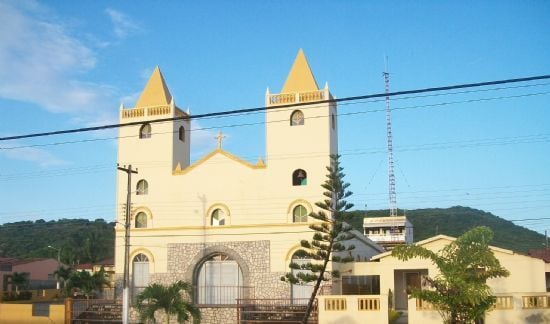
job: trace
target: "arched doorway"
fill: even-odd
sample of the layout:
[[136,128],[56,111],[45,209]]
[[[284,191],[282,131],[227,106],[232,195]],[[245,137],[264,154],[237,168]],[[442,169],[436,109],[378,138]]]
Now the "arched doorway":
[[[313,291],[314,283],[310,282],[311,283],[297,284],[291,284],[291,297],[294,303],[307,303]],[[300,251],[296,251],[292,256],[291,262],[301,265],[307,264],[313,262],[308,256],[304,254]],[[301,272],[306,274],[312,272],[308,270],[304,270],[292,269],[292,273],[295,277]]]
[[236,261],[226,254],[220,253],[215,253],[206,258],[199,268],[197,280],[197,300],[198,304],[208,304],[212,305],[223,304],[236,304],[238,298],[243,298],[243,277],[241,269]]
[[148,286],[149,282],[149,259],[144,253],[140,253],[135,256],[133,260],[132,283],[132,294],[134,298]]

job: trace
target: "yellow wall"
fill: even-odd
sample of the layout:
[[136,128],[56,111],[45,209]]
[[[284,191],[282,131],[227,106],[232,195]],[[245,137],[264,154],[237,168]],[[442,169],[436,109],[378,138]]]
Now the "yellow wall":
[[0,323],[5,324],[19,324],[23,323],[34,324],[64,324],[65,316],[65,305],[50,305],[50,312],[49,317],[32,317],[32,304],[0,304]]
[[[388,302],[387,295],[332,295],[328,296],[318,296],[318,307],[319,323],[326,324],[339,324],[344,323],[348,324],[371,323],[388,323]],[[361,299],[378,300],[378,308],[376,309],[361,310],[359,306],[359,300]],[[333,303],[333,310],[328,307],[327,300],[329,303],[332,299]],[[345,307],[342,306],[341,300],[345,300]],[[337,300],[337,304],[333,302]]]

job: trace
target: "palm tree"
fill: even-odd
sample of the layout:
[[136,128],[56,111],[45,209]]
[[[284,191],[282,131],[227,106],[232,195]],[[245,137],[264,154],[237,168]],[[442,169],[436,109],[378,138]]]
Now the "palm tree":
[[64,289],[65,285],[65,282],[69,279],[71,274],[73,271],[74,270],[70,267],[68,267],[60,266],[54,273],[54,274],[59,282],[63,284],[62,286]]
[[103,267],[99,271],[92,274],[87,271],[75,271],[70,274],[68,279],[65,283],[65,288],[68,293],[75,288],[79,290],[88,298],[96,292],[102,292],[105,286],[111,286],[106,272]]
[[[175,314],[179,323],[183,323],[190,320],[190,314],[193,318],[193,321],[197,323],[200,322],[200,310],[191,302],[187,300],[191,298],[192,291],[190,283],[178,281],[169,286],[165,286],[158,284],[152,284],[147,287],[138,295],[137,300],[138,309],[140,313],[141,320],[145,322],[151,321],[152,323],[156,323],[155,314],[158,310],[163,310],[166,315],[166,323],[170,323],[170,315]],[[185,293],[188,298],[183,297]]]
[[29,273],[23,272],[13,272],[11,276],[11,282],[14,287],[15,287],[16,293],[18,293],[20,288],[26,288],[29,282]]

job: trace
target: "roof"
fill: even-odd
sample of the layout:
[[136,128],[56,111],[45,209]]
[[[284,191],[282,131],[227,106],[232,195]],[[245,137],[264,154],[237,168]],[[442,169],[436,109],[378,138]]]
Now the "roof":
[[90,263],[81,263],[83,264],[78,264],[74,266],[74,269],[78,270],[82,270],[93,269],[93,265]]
[[31,258],[29,259],[25,259],[15,260],[11,263],[14,265],[19,265],[31,263],[36,262],[44,261],[49,260],[53,260],[56,262],[58,261],[50,258]]
[[101,260],[95,263],[94,265],[105,265],[110,266],[115,264],[114,262],[114,258],[109,258],[107,259]]
[[302,49],[300,49],[297,55],[293,65],[288,75],[285,83],[282,89],[281,93],[304,92],[316,91],[319,90],[317,83],[310,68],[304,53]]
[[[441,234],[440,235],[434,236],[418,242],[414,243],[416,245],[421,246],[440,240],[445,240],[449,242],[450,243],[456,240],[456,238],[454,237],[449,236]],[[490,250],[496,251],[507,254],[515,254],[513,251],[493,246],[489,246]],[[392,251],[388,251],[372,257],[371,260],[378,260],[386,257],[391,256]]]
[[388,216],[389,217],[364,217],[363,224],[364,226],[368,225],[372,226],[379,225],[392,225],[397,223],[398,224],[404,224],[408,222],[406,217],[404,216],[396,216],[392,217]]
[[158,66],[156,66],[152,74],[140,96],[136,104],[136,107],[159,106],[163,106],[168,105],[172,102],[172,98],[162,74]]
[[16,261],[18,260],[14,258],[0,258],[0,264],[12,264]]
[[180,175],[185,174],[196,168],[218,154],[226,157],[240,164],[252,169],[263,169],[266,167],[265,164],[261,158],[259,159],[257,164],[254,165],[236,156],[222,149],[219,148],[214,150],[193,164],[184,169],[182,169],[180,164],[178,164],[173,172],[174,175]]
[[550,263],[550,249],[544,248],[546,249],[533,249],[529,250],[527,254],[532,257],[541,259],[546,263]]

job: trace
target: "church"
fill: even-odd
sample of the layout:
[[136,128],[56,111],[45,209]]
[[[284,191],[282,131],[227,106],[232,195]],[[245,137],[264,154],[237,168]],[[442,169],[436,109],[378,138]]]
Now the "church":
[[[223,149],[223,133],[218,133],[216,149],[191,164],[190,156],[193,134],[188,113],[178,108],[158,66],[154,71],[133,108],[120,108],[120,123],[133,125],[119,128],[118,163],[139,169],[131,178],[131,214],[129,264],[131,293],[133,297],[151,283],[169,284],[181,279],[194,285],[194,301],[200,306],[204,323],[235,321],[237,299],[276,299],[297,300],[310,297],[311,286],[285,284],[280,278],[288,272],[291,259],[301,263],[294,254],[300,247],[300,240],[312,238],[309,213],[318,209],[314,203],[323,199],[321,184],[325,181],[331,154],[338,154],[338,127],[337,106],[328,87],[319,88],[304,53],[300,50],[279,94],[265,93],[265,155],[253,164]],[[124,226],[128,179],[125,172],[117,174],[117,205],[120,212],[117,216],[116,237],[116,271],[119,285],[124,269]],[[378,245],[356,231],[354,258],[364,261],[384,250]],[[339,286],[329,282],[322,289],[330,293]],[[173,121],[151,122],[163,118]]]

